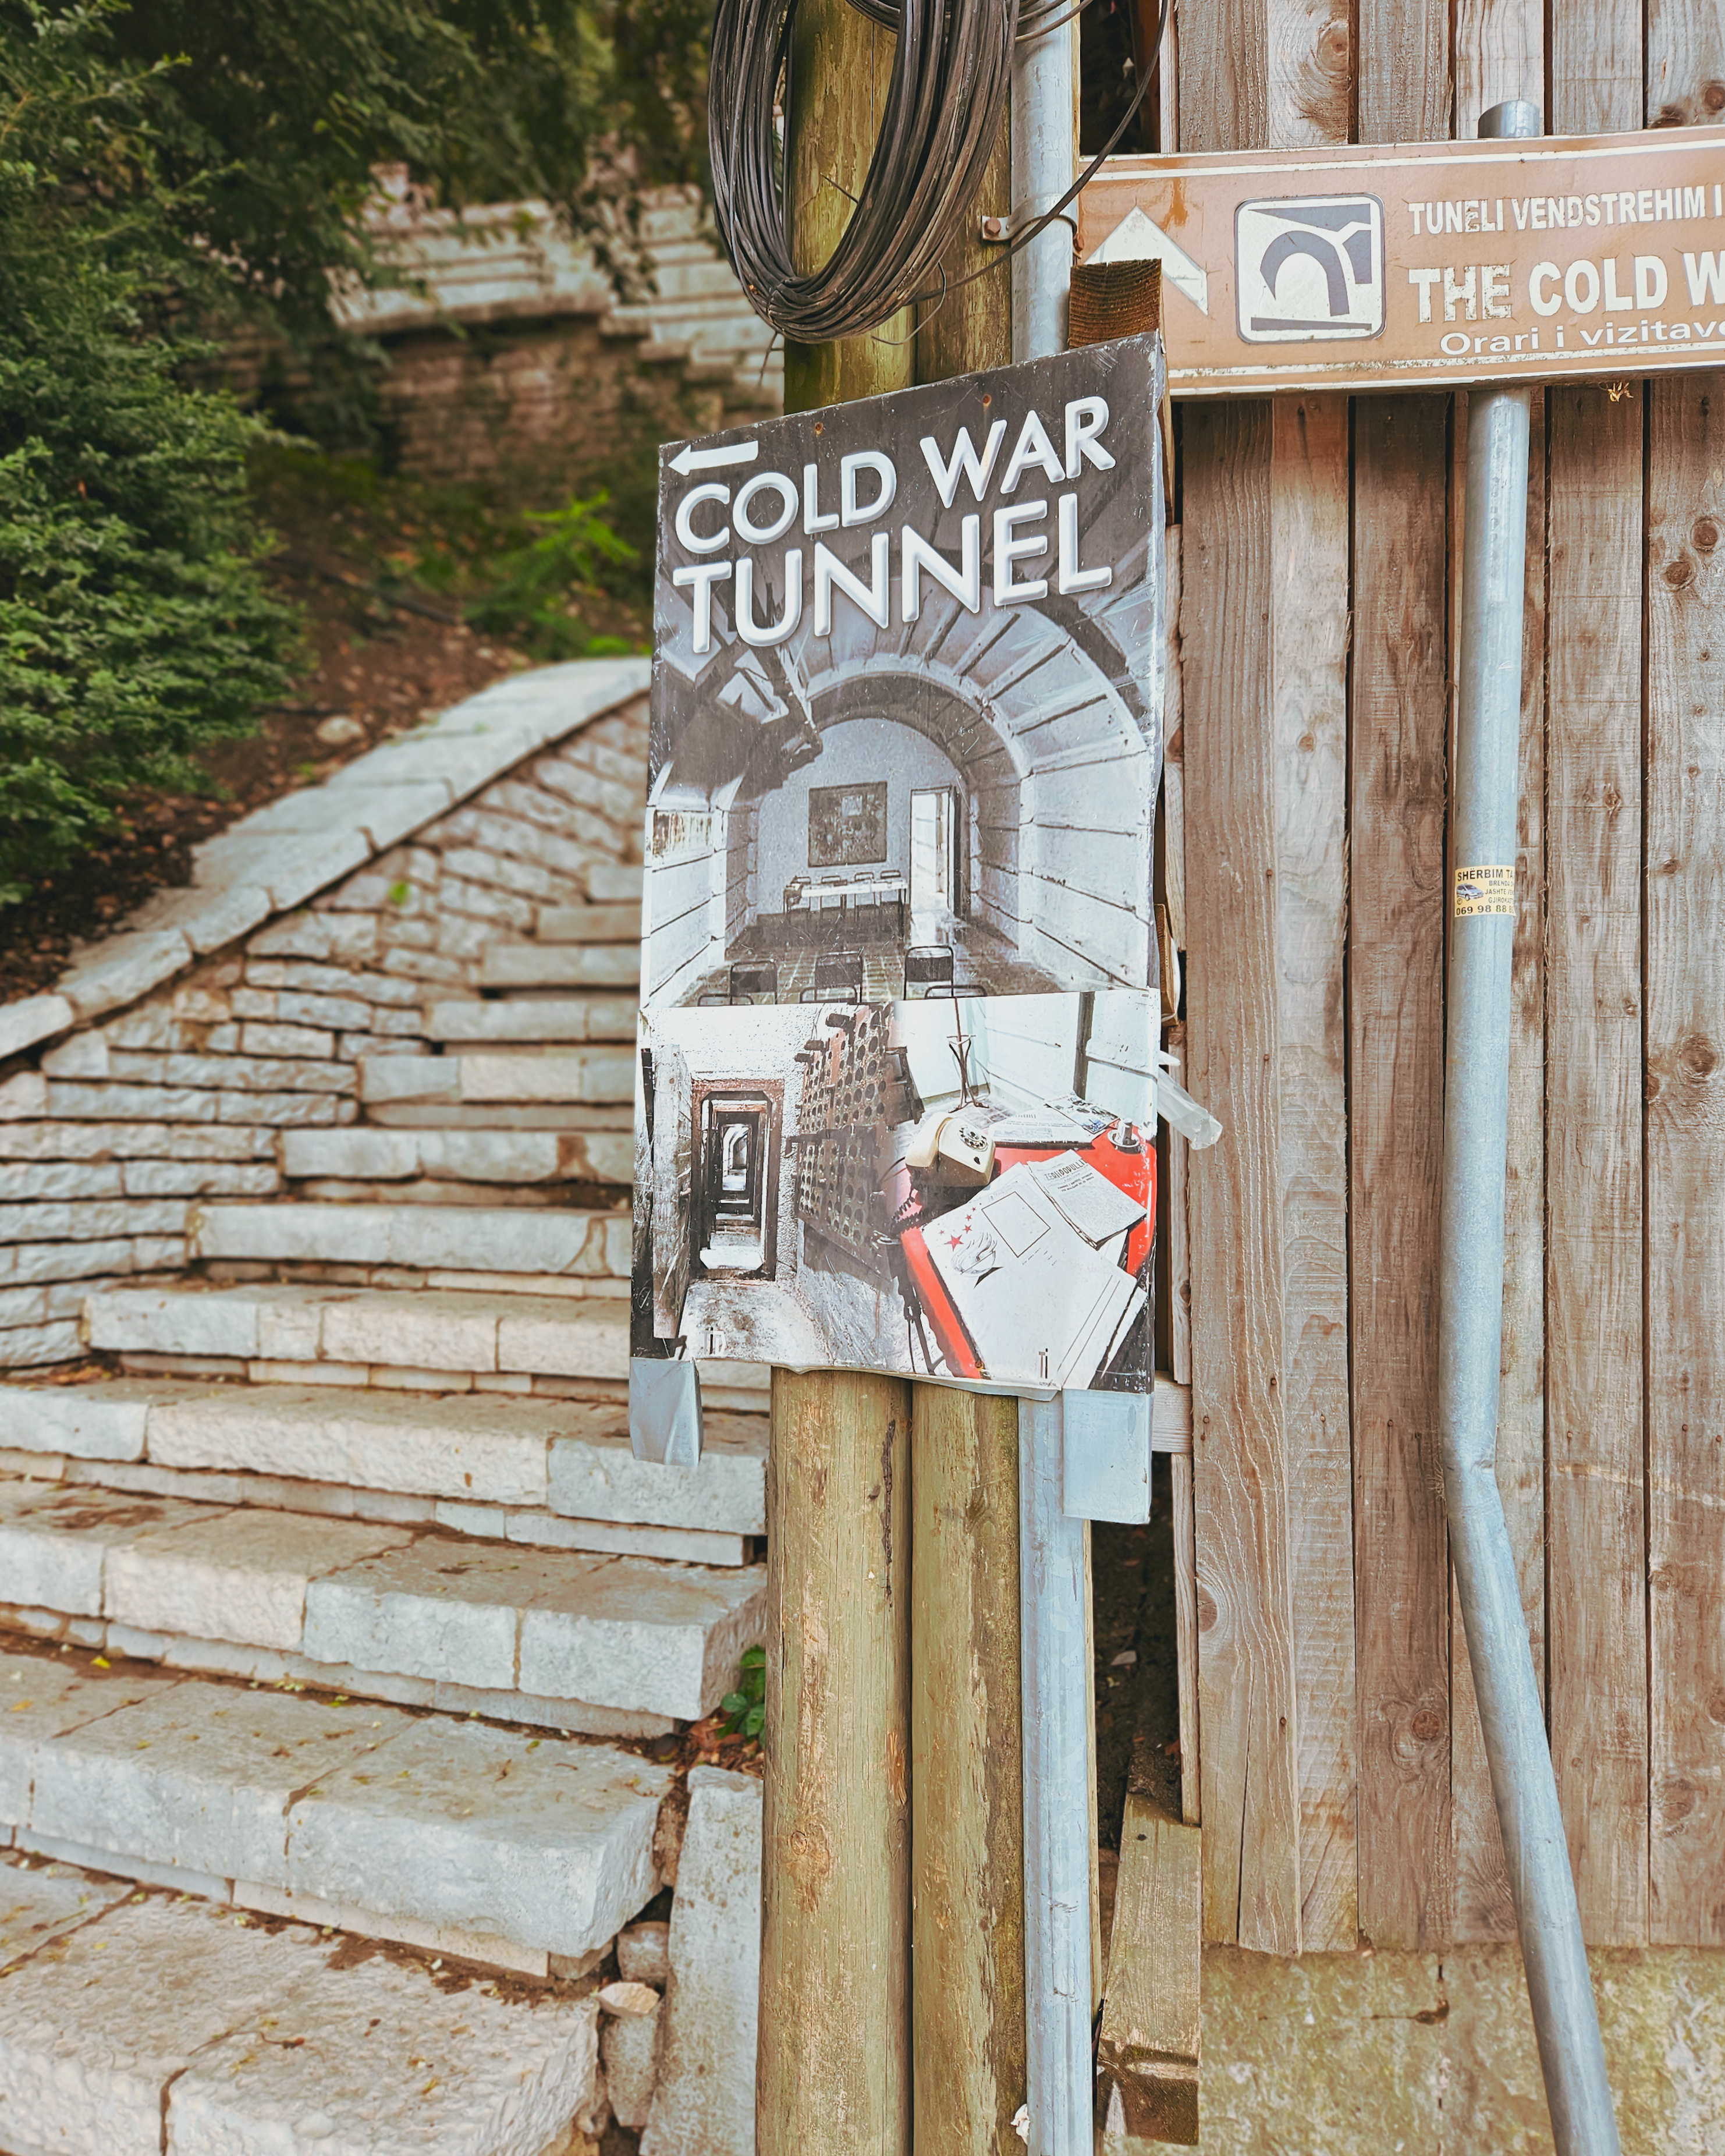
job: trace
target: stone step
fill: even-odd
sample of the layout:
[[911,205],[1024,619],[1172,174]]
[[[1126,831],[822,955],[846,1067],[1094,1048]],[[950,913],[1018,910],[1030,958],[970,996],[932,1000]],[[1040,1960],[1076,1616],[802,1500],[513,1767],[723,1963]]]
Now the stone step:
[[542,906],[538,910],[536,932],[539,941],[548,943],[587,945],[639,942],[641,931],[641,910],[639,904],[611,906]]
[[178,1640],[298,1655],[326,1671],[331,1688],[347,1686],[350,1670],[672,1720],[697,1720],[717,1707],[765,1617],[765,1571],[758,1566],[726,1569],[487,1543],[412,1527],[139,1496],[13,1477],[0,1479],[0,1578],[8,1605],[66,1619],[103,1621],[121,1650],[161,1660]]
[[590,899],[596,903],[633,903],[638,909],[643,896],[644,873],[643,865],[594,861],[587,871],[587,888]]
[[562,945],[623,944],[631,940],[639,941],[641,932],[641,909],[639,904],[631,905],[568,906],[541,906],[536,916],[536,934],[540,942]]
[[694,1535],[694,1545],[651,1553],[712,1563],[711,1545],[732,1544],[718,1563],[741,1563],[742,1537],[765,1534],[766,1418],[709,1412],[703,1459],[693,1471],[637,1460],[629,1448],[626,1404],[466,1395],[440,1396],[316,1386],[215,1384],[125,1378],[79,1385],[0,1384],[0,1443],[43,1460],[150,1467],[182,1477],[155,1494],[199,1496],[192,1476],[275,1478],[282,1492],[254,1500],[296,1511],[295,1483],[331,1492],[374,1491],[426,1501],[418,1519],[463,1527],[480,1511],[490,1522],[470,1529],[501,1540],[552,1540],[555,1519],[638,1526]]
[[598,2001],[564,1989],[505,1989],[481,1972],[434,1968],[403,1954],[356,1956],[350,1942],[168,1893],[142,1893],[84,1871],[12,1856],[0,1876],[0,2143],[15,2156],[316,2156],[363,2149],[368,2156],[556,2156],[597,2145],[575,2129],[597,2101]]
[[540,1102],[623,1103],[633,1101],[635,1065],[634,1048],[620,1045],[550,1047],[523,1045],[495,1053],[495,1045],[434,1057],[397,1053],[367,1058],[359,1064],[361,1097],[367,1104],[413,1101],[466,1104]]
[[188,1223],[188,1246],[193,1259],[391,1266],[480,1273],[493,1271],[628,1280],[631,1260],[631,1220],[628,1212],[465,1206],[446,1207],[290,1202],[203,1204]]
[[573,1964],[600,1953],[660,1888],[655,1849],[660,1805],[673,1784],[670,1769],[603,1743],[542,1738],[446,1717],[429,1719],[338,1693],[328,1699],[139,1670],[106,1671],[85,1656],[0,1652],[0,1830],[23,1849],[88,1861],[151,1881],[183,1878],[189,1891],[290,1911],[303,1902],[345,1912],[344,1929],[375,1928],[546,1978],[550,1955]]
[[455,1047],[592,1041],[634,1042],[638,1009],[634,996],[532,996],[446,1001],[433,1004],[424,1018],[424,1037]]
[[614,945],[494,942],[480,953],[480,986],[486,989],[541,988],[638,988],[639,979],[639,943],[636,942]]
[[[377,1371],[628,1380],[628,1305],[622,1296],[502,1294],[316,1286],[267,1282],[223,1287],[116,1288],[89,1299],[83,1322],[90,1347],[107,1352],[182,1355],[232,1363],[234,1375],[356,1386],[390,1382]],[[300,1207],[264,1209],[351,1214],[385,1211],[382,1207]],[[542,1216],[512,1212],[509,1220],[531,1224]]]
[[290,1178],[386,1183],[418,1179],[513,1186],[598,1182],[629,1184],[633,1179],[634,1139],[631,1132],[495,1132],[475,1129],[413,1131],[352,1126],[339,1131],[284,1132],[282,1169]]

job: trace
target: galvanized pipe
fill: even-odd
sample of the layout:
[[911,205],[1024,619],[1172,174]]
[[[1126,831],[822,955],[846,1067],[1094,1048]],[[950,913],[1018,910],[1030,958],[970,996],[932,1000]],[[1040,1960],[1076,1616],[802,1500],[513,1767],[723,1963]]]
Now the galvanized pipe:
[[[1011,228],[1015,233],[1053,207],[1071,185],[1076,172],[1075,79],[1075,23],[1068,18],[1040,35],[1019,38],[1014,46],[1011,104]],[[1014,257],[1011,270],[1012,355],[1014,363],[1048,357],[1065,350],[1074,233],[1067,223],[1057,218],[1038,238]]]
[[1059,1398],[1019,1402],[1027,2067],[1030,2156],[1091,2156],[1094,2146],[1091,1909],[1090,1664],[1084,1522],[1064,1512],[1062,1406]]
[[[1510,1040],[1530,392],[1517,387],[1470,394],[1457,742],[1452,778],[1452,895],[1448,968],[1439,1356],[1439,1424],[1452,1557],[1558,2156],[1619,2156],[1620,2145],[1560,1807],[1496,1466],[1502,1315]],[[1517,100],[1482,116],[1481,137],[1526,137],[1542,132],[1538,107]]]
[[[1064,1512],[1062,1410],[1058,1399],[1020,1399],[1020,1558],[1028,2112],[1029,2156],[1091,2156],[1094,2146],[1091,1942],[1090,1656],[1084,1522]],[[1076,169],[1074,24],[1069,20],[1014,47],[1011,116],[1011,226],[1015,232],[1051,208],[1070,185]],[[1073,235],[1059,218],[1012,260],[1012,358],[1019,363],[1065,350]]]

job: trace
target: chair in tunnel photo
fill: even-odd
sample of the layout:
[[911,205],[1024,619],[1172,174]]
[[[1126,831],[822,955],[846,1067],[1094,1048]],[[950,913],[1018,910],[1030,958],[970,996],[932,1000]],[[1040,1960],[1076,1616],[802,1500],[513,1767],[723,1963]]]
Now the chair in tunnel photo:
[[730,968],[728,1001],[732,1004],[778,1003],[779,987],[778,965],[772,961],[745,961],[732,963]]
[[814,985],[803,989],[798,1000],[802,1002],[845,1001],[860,1004],[864,996],[864,961],[861,952],[839,952],[819,956],[815,962]]
[[945,996],[954,994],[955,961],[953,947],[949,944],[912,944],[905,952],[903,990],[905,1001],[936,995]]

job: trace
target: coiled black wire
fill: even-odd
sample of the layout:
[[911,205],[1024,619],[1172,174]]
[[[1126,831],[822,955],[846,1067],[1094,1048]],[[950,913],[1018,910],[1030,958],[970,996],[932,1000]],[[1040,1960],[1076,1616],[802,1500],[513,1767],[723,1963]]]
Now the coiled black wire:
[[[709,136],[716,223],[728,258],[756,312],[787,340],[814,345],[873,331],[911,302],[937,300],[950,289],[939,264],[974,205],[1008,106],[1014,38],[1042,33],[1080,12],[1069,0],[851,0],[862,13],[897,33],[891,76],[880,131],[854,212],[829,259],[817,272],[799,274],[791,250],[775,113],[788,64],[798,0],[717,0],[709,74]],[[1154,71],[1147,67],[1132,101],[1107,143],[1055,205],[1004,245],[999,258],[962,282],[993,271],[1062,214],[1127,133],[1148,91]],[[1159,51],[1170,0],[1163,0],[1152,52]]]

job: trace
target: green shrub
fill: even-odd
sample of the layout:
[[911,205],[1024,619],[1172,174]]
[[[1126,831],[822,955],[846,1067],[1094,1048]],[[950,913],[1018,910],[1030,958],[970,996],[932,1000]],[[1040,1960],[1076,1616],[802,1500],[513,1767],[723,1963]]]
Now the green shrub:
[[224,394],[187,385],[181,363],[198,347],[173,340],[165,312],[167,247],[156,199],[137,182],[150,158],[143,116],[150,79],[117,80],[99,63],[96,14],[10,7],[0,11],[0,904],[8,903],[115,822],[120,805],[134,789],[189,784],[200,744],[247,728],[258,706],[285,688],[295,618],[267,589],[256,567],[259,541],[245,503],[246,458],[262,430]]
[[765,1727],[766,1656],[764,1648],[757,1645],[747,1648],[742,1654],[737,1687],[721,1700],[721,1710],[726,1717],[726,1732],[758,1740]]

